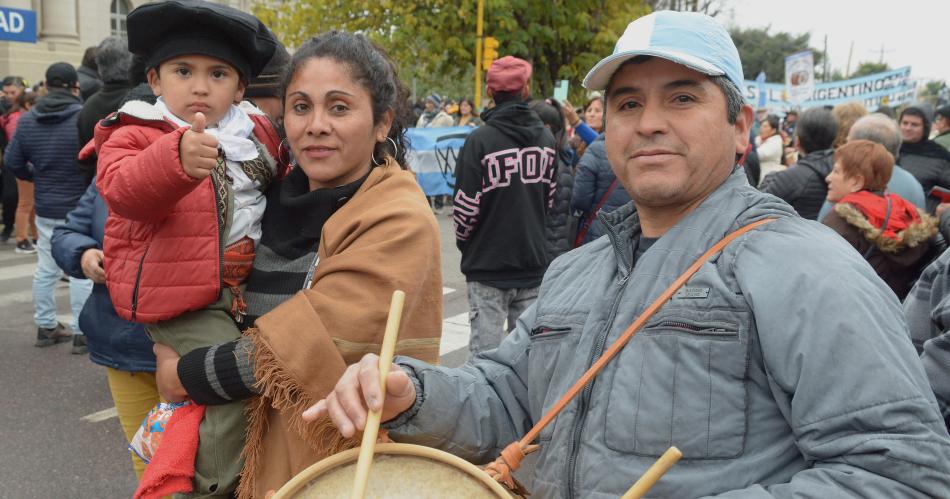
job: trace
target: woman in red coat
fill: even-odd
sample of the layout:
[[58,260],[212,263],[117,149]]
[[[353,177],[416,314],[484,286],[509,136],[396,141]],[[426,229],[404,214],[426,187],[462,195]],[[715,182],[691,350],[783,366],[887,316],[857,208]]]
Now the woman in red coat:
[[835,203],[834,209],[821,221],[843,236],[870,264],[902,301],[925,266],[937,256],[935,241],[937,221],[900,196],[884,192],[894,166],[894,158],[882,145],[865,140],[856,140],[848,143],[836,150],[834,168],[826,179],[829,187],[827,200]]

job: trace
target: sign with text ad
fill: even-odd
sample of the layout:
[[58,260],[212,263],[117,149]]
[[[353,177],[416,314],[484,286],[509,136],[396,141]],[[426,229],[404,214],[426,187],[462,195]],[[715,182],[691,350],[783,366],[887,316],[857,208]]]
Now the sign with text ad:
[[37,17],[35,11],[0,7],[0,41],[11,41],[31,43],[37,43]]

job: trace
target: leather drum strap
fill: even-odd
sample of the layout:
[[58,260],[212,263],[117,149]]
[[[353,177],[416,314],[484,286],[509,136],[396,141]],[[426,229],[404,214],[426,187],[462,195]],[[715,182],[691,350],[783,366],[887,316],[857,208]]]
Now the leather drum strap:
[[775,218],[766,218],[747,225],[729,234],[702,255],[661,294],[625,331],[565,394],[519,441],[509,444],[497,459],[485,467],[485,471],[494,479],[511,490],[522,495],[528,492],[514,480],[512,473],[518,469],[523,458],[527,455],[538,450],[540,446],[531,444],[540,434],[543,429],[554,420],[557,416],[583,389],[623,348],[636,333],[708,260],[740,236],[765,224],[772,222]]

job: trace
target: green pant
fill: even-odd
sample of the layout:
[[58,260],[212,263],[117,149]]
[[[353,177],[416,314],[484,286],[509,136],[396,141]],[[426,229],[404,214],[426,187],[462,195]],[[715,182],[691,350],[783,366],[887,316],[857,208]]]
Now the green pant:
[[[239,401],[224,405],[208,406],[204,418],[199,427],[199,446],[195,464],[194,492],[184,497],[198,498],[227,496],[236,489],[243,462],[241,455],[245,442],[246,422],[243,402]],[[170,320],[146,327],[154,342],[174,348],[181,356],[197,348],[212,346],[231,341],[241,336],[240,331],[230,315],[233,294],[225,287],[218,301],[201,310],[189,312]]]

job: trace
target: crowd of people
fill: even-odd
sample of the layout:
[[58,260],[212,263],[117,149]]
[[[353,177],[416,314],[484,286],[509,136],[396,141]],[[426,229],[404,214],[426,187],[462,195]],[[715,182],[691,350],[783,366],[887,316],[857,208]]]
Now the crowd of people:
[[[33,286],[37,348],[72,341],[72,351],[104,367],[123,431],[130,443],[150,409],[175,403],[156,455],[132,457],[141,497],[265,497],[316,461],[357,444],[369,408],[380,410],[390,439],[433,446],[481,464],[503,453],[506,470],[527,450],[513,446],[637,320],[644,326],[540,435],[541,450],[530,486],[539,497],[617,497],[672,444],[685,458],[655,487],[659,497],[790,496],[938,497],[950,490],[950,250],[950,106],[867,110],[859,103],[787,111],[783,117],[743,102],[741,60],[725,28],[702,14],[661,11],[636,19],[583,81],[589,97],[578,107],[532,91],[533,63],[511,55],[494,60],[486,75],[487,109],[436,94],[411,103],[391,59],[364,35],[335,31],[316,34],[290,54],[258,18],[229,7],[198,0],[174,0],[140,6],[128,15],[128,38],[111,36],[86,52],[81,66],[53,63],[36,89],[16,75],[3,78],[3,242],[38,257]],[[438,367],[443,301],[438,222],[408,163],[407,128],[473,126],[456,159],[452,215],[470,309],[470,359],[460,368]],[[377,368],[390,294],[397,288],[408,294],[384,403]],[[68,277],[73,323],[56,322],[55,284]]]

